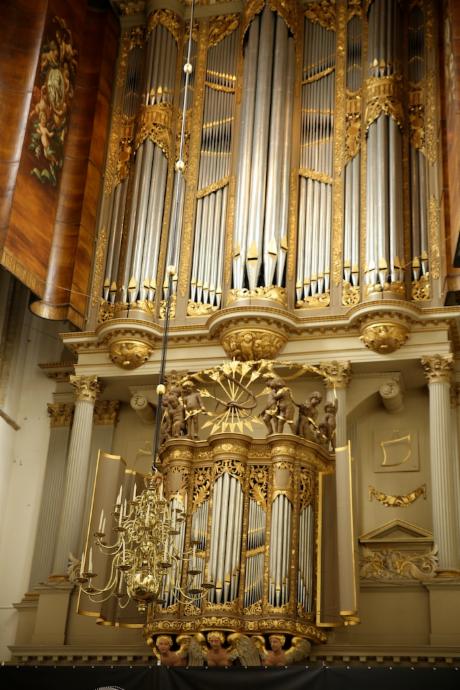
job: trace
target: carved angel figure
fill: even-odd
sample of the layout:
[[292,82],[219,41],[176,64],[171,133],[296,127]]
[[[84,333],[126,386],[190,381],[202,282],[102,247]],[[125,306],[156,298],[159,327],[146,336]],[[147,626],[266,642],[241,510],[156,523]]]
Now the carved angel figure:
[[336,426],[337,404],[337,400],[332,402],[327,402],[324,407],[325,415],[323,421],[319,425],[319,430],[322,436],[321,440],[327,443],[328,446],[335,447],[335,432]]
[[199,391],[195,388],[195,384],[190,380],[186,380],[182,385],[183,389],[182,396],[185,413],[185,420],[188,437],[194,439],[198,438],[198,418],[200,412],[205,412],[205,408],[202,401]]
[[309,440],[317,440],[318,432],[317,420],[319,411],[318,408],[322,400],[322,395],[315,390],[304,403],[299,405],[299,417],[297,429],[298,435]]
[[182,643],[177,651],[172,651],[173,643],[172,637],[168,635],[158,635],[153,646],[153,651],[158,661],[158,664],[163,666],[172,667],[185,666],[186,664],[188,653],[188,640],[186,636],[182,636]]
[[266,666],[278,667],[290,665],[299,662],[307,657],[310,651],[311,646],[308,640],[298,637],[293,637],[291,641],[291,646],[287,649],[283,649],[287,639],[281,634],[276,633],[269,635],[268,640],[271,649],[266,650],[264,637],[259,636],[253,638],[258,647],[262,659],[262,663]]
[[285,424],[289,424],[293,430],[294,424],[295,406],[290,389],[281,378],[271,375],[267,382],[267,386],[269,390],[267,398],[267,403],[260,416],[266,427],[269,434],[274,433],[282,433],[284,429]]

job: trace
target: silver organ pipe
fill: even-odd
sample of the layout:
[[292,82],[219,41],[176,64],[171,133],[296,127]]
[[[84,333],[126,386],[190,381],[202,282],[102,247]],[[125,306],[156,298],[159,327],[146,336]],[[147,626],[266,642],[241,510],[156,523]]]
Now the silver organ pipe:
[[305,37],[303,63],[300,172],[299,189],[299,222],[296,286],[297,306],[311,305],[318,306],[329,304],[332,215],[333,135],[333,122],[335,79],[335,32],[305,18]]
[[361,156],[359,138],[360,128],[357,124],[356,120],[361,117],[359,105],[362,85],[362,18],[354,14],[348,22],[347,31],[347,47],[346,84],[349,107],[347,127],[349,127],[349,146],[346,151],[347,161],[345,166],[344,201],[344,230],[343,253],[343,277],[345,284],[357,288],[359,284],[359,274],[360,216],[359,212],[360,190],[360,168]]
[[237,48],[238,32],[234,30],[230,34],[208,49],[205,82],[205,89],[197,200],[191,277],[189,298],[191,302],[203,305],[204,310],[212,311],[221,306],[223,249],[227,208],[227,192],[230,170],[230,155],[233,130]]
[[269,572],[269,603],[273,606],[282,606],[288,602],[289,598],[289,558],[291,534],[291,525],[292,505],[289,499],[285,495],[281,494],[273,500],[272,511],[270,543]]
[[[118,173],[108,203],[108,220],[107,225],[109,233],[104,281],[103,298],[107,301],[114,303],[118,287],[117,283],[124,214],[125,214],[128,183],[128,165],[122,169],[118,163]],[[142,64],[144,57],[144,48],[139,45],[135,44],[129,52],[127,59],[126,77],[123,84],[120,99],[119,125],[121,126],[121,139],[119,145],[125,156],[132,146],[132,129],[141,98],[141,88]]]
[[294,40],[283,18],[275,13],[266,5],[262,12],[252,20],[245,39],[244,52],[244,70],[239,150],[235,199],[235,215],[233,273],[232,287],[237,290],[247,286],[252,290],[259,286],[268,287],[275,283],[281,287],[284,280],[284,268],[287,249],[287,223],[289,191],[290,139],[289,135],[292,112],[294,69]]
[[[404,292],[403,277],[403,201],[401,192],[402,186],[402,142],[397,105],[389,114],[382,108],[368,125],[367,138],[367,185],[368,189],[367,226],[367,294],[387,290],[391,290],[400,294]],[[370,89],[375,88],[379,80],[393,88],[395,102],[398,98],[397,87],[400,76],[400,43],[396,29],[401,23],[400,7],[397,0],[374,0],[369,9],[369,49],[368,60],[370,67]]]
[[225,471],[215,482],[212,501],[212,527],[208,578],[215,583],[215,588],[209,595],[210,600],[218,604],[224,604],[237,597],[238,591],[239,574],[241,551],[241,535],[243,499],[241,485],[238,479]]
[[[112,214],[113,242],[111,237],[107,259],[107,268],[110,272],[105,279],[105,293],[109,284],[110,301],[115,301],[118,278],[122,284],[118,286],[120,302],[133,304],[138,300],[153,300],[155,296],[160,238],[163,217],[168,163],[166,153],[148,132],[143,139],[138,141],[131,169],[130,196],[130,207],[126,210],[127,188],[128,181],[124,179],[121,191],[115,190],[115,204]],[[156,108],[166,108],[172,104],[177,46],[174,38],[167,28],[160,23],[155,25],[147,36],[143,72],[142,103],[137,85],[141,78],[142,65],[137,55],[135,62],[135,70],[131,74],[129,59],[126,86],[131,118],[138,114],[138,131],[144,118],[149,118]],[[123,222],[126,228],[123,241],[125,248],[124,267],[121,275],[120,262]]]
[[[173,528],[178,534],[171,535],[171,542],[176,553],[183,554],[185,543],[185,521],[178,521],[178,512],[185,512],[186,506],[180,496],[173,496],[170,500],[169,505],[170,514],[172,518]],[[179,599],[179,589],[181,585],[181,580],[182,570],[178,562],[173,562],[172,567],[168,570],[164,582],[162,596],[163,602],[162,606],[166,608],[173,605]]]
[[[186,185],[184,176],[180,171],[175,171],[174,178],[172,196],[172,209],[169,224],[168,244],[166,262],[166,266],[174,266],[176,269],[176,273],[173,277],[172,291],[176,293],[178,273],[177,275],[181,248],[181,236],[183,221],[185,190]],[[193,100],[197,51],[197,43],[192,39],[190,49],[190,59],[188,55],[188,42],[185,44],[182,57],[185,64],[189,60],[192,67],[192,71],[188,78],[189,89],[186,103],[184,103],[185,94],[184,81],[181,86],[180,102],[179,107],[182,112],[185,106],[187,113],[192,112],[193,104]],[[168,279],[165,275],[163,286],[163,298],[167,298]],[[182,156],[186,157],[186,152],[184,151]],[[185,126],[188,127],[188,121]],[[173,156],[176,157],[176,151]]]
[[410,183],[411,205],[411,245],[412,280],[416,287],[420,280],[426,280],[429,268],[428,263],[428,239],[427,235],[428,217],[428,206],[427,199],[430,192],[430,186],[427,173],[428,163],[424,149],[424,135],[421,118],[424,106],[420,98],[426,74],[425,43],[425,24],[424,7],[415,5],[409,12],[409,44],[408,48],[409,72],[409,115],[411,127],[410,134]]

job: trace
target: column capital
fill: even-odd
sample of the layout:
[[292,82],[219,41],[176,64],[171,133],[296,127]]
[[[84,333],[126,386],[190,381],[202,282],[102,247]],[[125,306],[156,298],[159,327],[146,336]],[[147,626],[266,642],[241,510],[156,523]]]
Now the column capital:
[[84,401],[95,402],[97,396],[100,391],[100,385],[97,376],[88,376],[70,375],[70,382],[74,388],[76,401]]
[[321,362],[319,366],[320,373],[324,378],[326,387],[330,389],[337,388],[347,388],[351,378],[351,363],[349,362],[329,361],[331,362]]
[[424,357],[421,359],[421,363],[425,371],[425,375],[427,379],[428,383],[449,383],[450,381],[451,373],[453,369],[453,355],[450,353],[446,355],[441,355],[437,354]]
[[118,415],[120,404],[119,400],[97,400],[95,404],[93,419],[94,425],[115,425],[118,420]]
[[47,407],[48,415],[50,419],[50,428],[70,426],[73,417],[74,405],[73,403],[48,403]]

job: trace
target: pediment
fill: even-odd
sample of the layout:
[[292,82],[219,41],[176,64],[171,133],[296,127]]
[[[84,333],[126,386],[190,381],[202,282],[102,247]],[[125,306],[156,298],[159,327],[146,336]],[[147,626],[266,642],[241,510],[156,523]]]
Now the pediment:
[[368,544],[403,543],[424,542],[430,544],[433,540],[432,532],[426,529],[402,520],[393,520],[366,533],[360,536],[359,541],[362,544]]

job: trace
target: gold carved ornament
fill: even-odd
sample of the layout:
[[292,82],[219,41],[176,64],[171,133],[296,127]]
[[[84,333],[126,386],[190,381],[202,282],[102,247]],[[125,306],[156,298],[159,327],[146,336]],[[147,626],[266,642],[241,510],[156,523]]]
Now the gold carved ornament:
[[229,357],[242,361],[256,361],[264,359],[272,359],[279,353],[286,343],[287,339],[286,335],[268,329],[254,328],[243,329],[233,330],[224,334],[221,339],[221,343],[225,351]]
[[135,149],[136,151],[146,138],[158,145],[168,159],[171,153],[172,129],[173,107],[167,103],[160,103],[152,105],[142,105],[138,121],[138,127],[135,139]]
[[173,11],[166,9],[160,9],[155,11],[149,16],[147,28],[147,32],[150,33],[156,26],[161,25],[165,27],[170,32],[177,44],[180,44],[183,31],[183,23],[179,16]]
[[347,98],[345,122],[345,160],[347,161],[352,159],[359,153],[361,144],[361,95],[355,95]]
[[195,468],[193,487],[193,510],[195,510],[203,503],[209,499],[211,483],[211,467]]
[[[336,59],[334,137],[333,143],[334,157],[333,167],[334,173],[333,195],[332,202],[333,206],[332,221],[331,253],[332,263],[332,281],[336,287],[340,286],[343,274],[343,237],[344,215],[344,181],[343,168],[346,159],[345,155],[346,115],[346,92],[343,86],[346,80],[346,53],[345,49],[347,32],[347,17],[345,3],[341,2],[336,7],[335,25],[336,33]],[[331,18],[331,29],[333,28],[332,17]]]
[[212,47],[216,45],[238,28],[239,24],[239,15],[235,14],[229,14],[225,15],[220,15],[211,19],[209,24],[208,43],[209,47]]
[[97,307],[100,303],[100,295],[102,287],[104,266],[105,266],[105,255],[108,238],[107,228],[103,226],[100,231],[97,240],[95,255],[94,259],[93,280],[92,297],[91,301],[93,307]]
[[424,357],[421,359],[421,363],[424,369],[426,377],[429,383],[446,383],[450,382],[451,375],[453,368],[453,355],[450,353],[444,356],[437,354],[430,356]]
[[429,245],[429,254],[431,273],[433,279],[439,279],[440,275],[441,258],[439,246],[440,228],[440,201],[434,196],[430,196],[428,206],[428,223]]
[[387,507],[407,507],[410,505],[422,495],[426,500],[426,484],[423,485],[405,495],[392,495],[386,494],[376,489],[375,487],[369,486],[369,498],[370,502],[374,498],[383,505]]
[[100,385],[97,376],[86,376],[71,375],[69,379],[75,391],[75,399],[78,401],[84,401],[95,402],[97,396],[100,391]]
[[361,552],[360,571],[360,577],[364,579],[385,581],[392,580],[422,580],[435,576],[438,564],[437,549],[435,548],[426,553],[415,553],[405,552],[389,549],[375,550],[363,547]]
[[409,330],[407,324],[392,322],[382,322],[372,323],[364,326],[362,330],[360,338],[366,347],[380,354],[388,354],[394,352],[406,343],[409,335]]
[[305,16],[310,22],[319,24],[324,28],[328,30],[335,30],[336,26],[336,4],[335,0],[321,0],[318,2],[313,2],[309,3],[305,11]]
[[120,404],[119,400],[96,400],[93,416],[93,421],[95,425],[114,425],[118,422],[118,417]]
[[421,276],[419,280],[412,282],[411,291],[411,296],[413,300],[421,302],[425,301],[429,301],[431,297],[431,291],[430,278],[428,273],[422,276]]
[[115,340],[110,345],[110,358],[114,364],[126,370],[131,370],[137,368],[147,362],[153,351],[152,347],[149,343],[134,339]]
[[47,410],[50,421],[50,427],[53,428],[70,426],[73,417],[74,407],[73,403],[49,403],[47,406]]
[[366,133],[370,126],[380,115],[384,114],[392,117],[398,126],[402,128],[404,121],[404,114],[402,102],[402,77],[398,74],[382,77],[372,77],[365,81],[366,95],[365,122]]
[[[171,298],[170,305],[170,315],[169,313],[170,318],[175,318],[177,297],[174,293]],[[166,304],[167,300],[161,300],[160,304],[159,315],[159,319],[164,319],[166,312]]]
[[251,465],[249,472],[249,497],[255,501],[265,510],[267,509],[268,483],[268,469],[266,465]]
[[348,281],[344,281],[342,291],[342,306],[354,306],[360,302],[360,290],[359,286],[352,286]]
[[227,301],[227,307],[239,300],[255,298],[274,301],[286,306],[287,302],[287,297],[286,288],[275,286],[270,286],[266,287],[257,287],[253,289],[243,288],[230,290]]
[[187,306],[187,316],[190,316],[194,317],[208,315],[218,310],[217,305],[212,305],[208,303],[194,302],[191,300],[189,300]]
[[297,308],[308,307],[319,308],[328,307],[330,304],[330,294],[331,293],[327,292],[316,295],[309,296],[301,300],[297,300],[296,305]]

